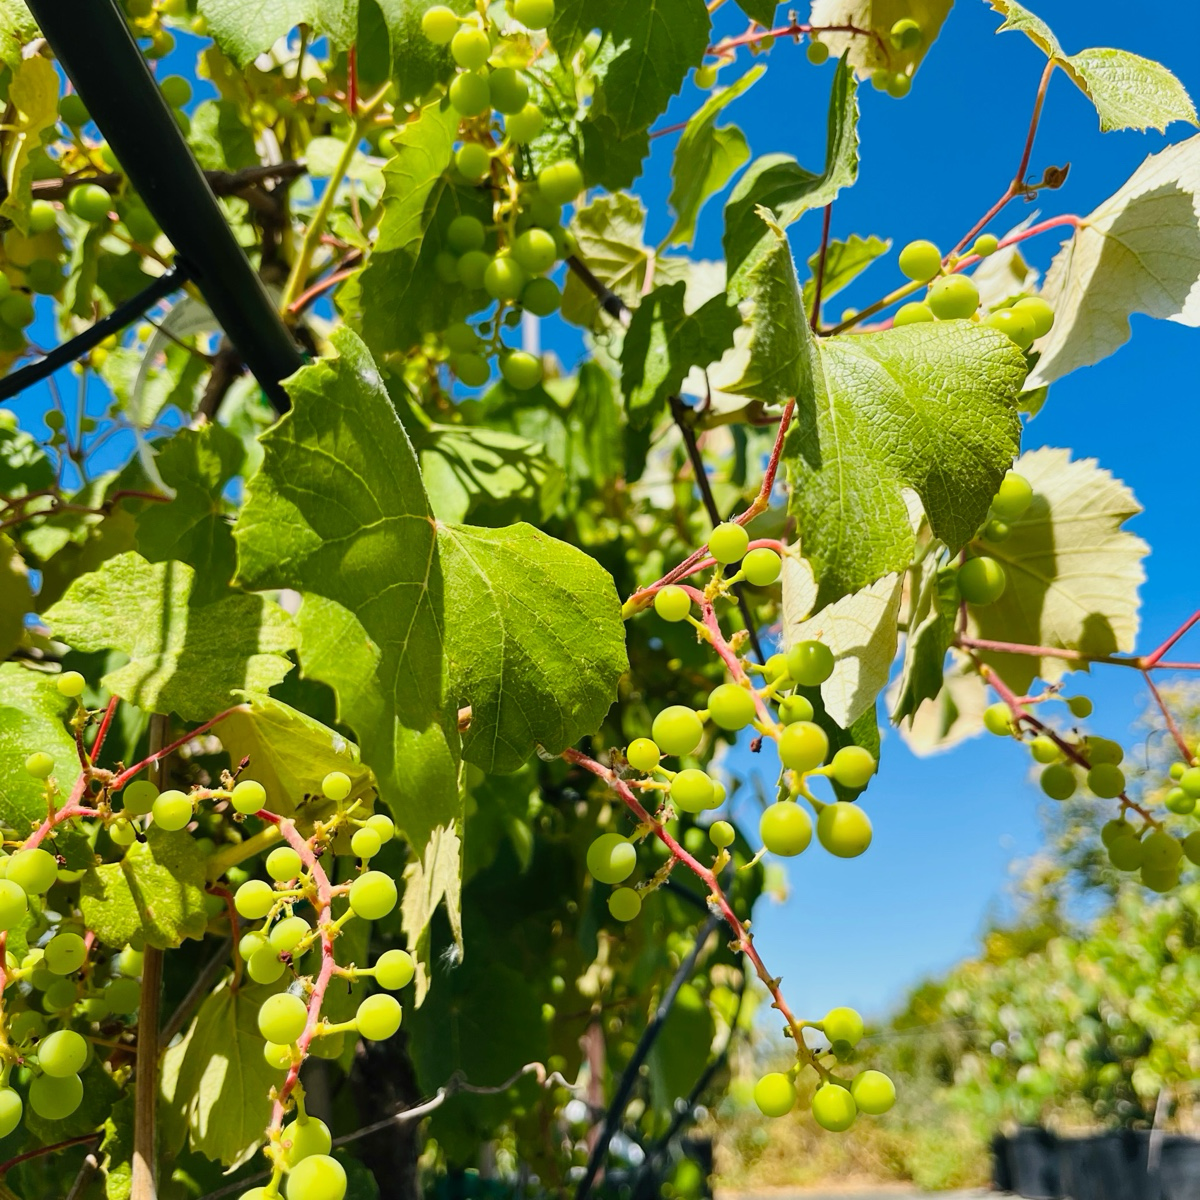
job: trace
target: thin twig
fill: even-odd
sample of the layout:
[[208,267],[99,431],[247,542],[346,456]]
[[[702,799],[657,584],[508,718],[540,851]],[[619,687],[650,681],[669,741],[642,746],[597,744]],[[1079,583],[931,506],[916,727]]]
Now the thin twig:
[[814,296],[813,305],[810,317],[810,326],[815,333],[818,328],[822,297],[831,225],[832,201],[824,207],[823,222],[818,265],[815,278]]
[[177,1033],[181,1032],[190,1017],[192,1011],[199,1002],[212,988],[225,969],[233,942],[233,938],[226,938],[216,953],[196,978],[188,992],[158,1033],[158,1048],[160,1054],[165,1050]]

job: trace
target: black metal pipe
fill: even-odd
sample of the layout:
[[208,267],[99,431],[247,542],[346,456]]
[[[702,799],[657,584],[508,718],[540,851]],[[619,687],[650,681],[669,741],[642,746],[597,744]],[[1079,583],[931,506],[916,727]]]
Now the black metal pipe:
[[277,410],[286,410],[289,401],[279,382],[301,367],[303,358],[259,278],[235,238],[115,0],[30,0],[29,6],[54,53],[137,192],[176,249],[215,316]]

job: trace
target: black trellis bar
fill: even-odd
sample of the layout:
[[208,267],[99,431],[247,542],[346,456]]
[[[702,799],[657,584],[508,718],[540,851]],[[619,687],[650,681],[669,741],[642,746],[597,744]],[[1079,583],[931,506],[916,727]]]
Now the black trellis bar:
[[181,287],[189,277],[189,270],[178,259],[176,265],[133,297],[119,305],[109,314],[75,337],[53,349],[43,357],[17,370],[0,380],[0,402],[6,401],[81,357],[111,334],[117,333],[138,319],[157,303]]
[[131,182],[183,260],[214,315],[278,411],[288,408],[288,399],[279,382],[301,367],[303,358],[259,278],[240,247],[126,23],[114,0],[30,0],[29,6],[49,44]]

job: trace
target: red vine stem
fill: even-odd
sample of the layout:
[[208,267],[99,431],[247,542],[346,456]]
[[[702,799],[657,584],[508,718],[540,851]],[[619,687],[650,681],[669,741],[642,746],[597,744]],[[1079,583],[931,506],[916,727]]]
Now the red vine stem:
[[102,1132],[94,1132],[88,1134],[80,1135],[24,1152],[0,1164],[0,1177],[6,1175],[9,1170],[21,1163],[39,1157],[64,1149],[96,1140],[102,1136]]
[[222,712],[161,749],[149,755],[140,762],[124,770],[111,779],[110,786],[111,790],[118,791],[141,771],[185,745],[195,737],[211,728],[234,713],[249,711],[249,706],[243,704],[234,706]]
[[1184,759],[1189,764],[1192,760],[1192,755],[1188,748],[1181,732],[1169,709],[1154,682],[1148,669],[1141,673],[1163,717],[1172,736]]
[[1200,610],[1194,613],[1172,634],[1155,650],[1146,659],[1146,666],[1150,668],[1168,665],[1161,662],[1164,655],[1189,631],[1200,621]]
[[119,703],[119,697],[114,695],[110,699],[106,708],[95,738],[92,749],[92,757],[93,761],[98,757],[102,749]]
[[868,37],[875,41],[881,49],[885,62],[890,61],[890,53],[882,37],[878,32],[849,24],[822,26],[793,22],[787,25],[769,29],[753,29],[742,35],[726,38],[708,49],[707,55],[724,59],[732,59],[736,56],[731,52],[742,46],[754,45],[770,38],[774,39],[816,34],[842,32]]

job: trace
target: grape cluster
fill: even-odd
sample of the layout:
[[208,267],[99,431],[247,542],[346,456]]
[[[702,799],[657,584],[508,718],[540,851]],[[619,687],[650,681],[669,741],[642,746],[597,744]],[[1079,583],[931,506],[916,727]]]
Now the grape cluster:
[[[997,545],[1010,536],[1013,523],[1021,519],[1032,505],[1034,497],[1032,485],[1016,471],[1008,470],[992,502],[989,513],[981,530],[981,538]],[[1001,561],[987,554],[974,553],[957,568],[956,580],[960,597],[971,607],[980,607],[992,604],[1001,598],[1007,588],[1007,576]]]
[[[911,74],[905,70],[895,70],[888,67],[879,67],[871,73],[871,82],[874,89],[886,93],[895,98],[903,98],[909,94],[912,84]],[[924,31],[918,22],[911,18],[903,18],[894,22],[889,34],[889,40],[892,47],[898,51],[909,52],[918,49],[924,40]],[[828,61],[830,54],[829,48],[816,32],[810,36],[806,52],[809,62],[815,65],[821,65]]]

